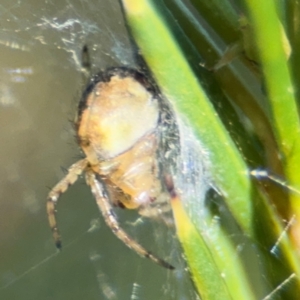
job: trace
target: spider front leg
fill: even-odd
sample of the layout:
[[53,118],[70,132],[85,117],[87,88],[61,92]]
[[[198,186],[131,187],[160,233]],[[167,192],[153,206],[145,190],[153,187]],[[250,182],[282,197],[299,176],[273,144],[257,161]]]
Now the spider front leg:
[[47,211],[50,227],[52,231],[55,244],[58,249],[61,249],[61,242],[56,220],[55,213],[56,212],[55,207],[57,203],[59,196],[67,190],[69,186],[76,182],[78,178],[86,168],[89,162],[85,159],[82,159],[73,164],[68,170],[67,175],[58,183],[53,188],[48,195],[47,202]]
[[104,193],[103,187],[101,183],[97,179],[95,174],[90,168],[86,172],[86,179],[87,183],[91,188],[93,194],[106,223],[111,229],[114,234],[126,245],[133,250],[142,257],[146,257],[150,259],[154,262],[166,268],[170,269],[174,269],[174,267],[165,261],[157,257],[143,247],[139,244],[133,239],[120,227],[118,222],[114,214],[112,206],[109,200]]

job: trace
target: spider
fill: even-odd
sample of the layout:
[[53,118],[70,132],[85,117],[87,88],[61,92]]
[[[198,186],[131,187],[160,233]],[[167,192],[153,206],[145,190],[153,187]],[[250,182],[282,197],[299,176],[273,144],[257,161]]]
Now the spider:
[[106,223],[117,237],[138,254],[168,269],[175,269],[172,265],[148,251],[127,234],[120,226],[113,211],[113,206],[118,206],[123,208],[143,210],[153,203],[162,192],[163,186],[160,176],[160,168],[157,160],[157,153],[159,146],[159,125],[161,118],[159,100],[159,96],[156,92],[156,88],[142,72],[124,67],[114,67],[91,77],[79,103],[76,121],[76,132],[78,142],[86,157],[76,162],[69,168],[66,176],[50,191],[47,201],[47,210],[49,222],[57,248],[61,250],[61,241],[56,222],[55,209],[59,196],[66,191],[71,184],[75,183],[78,177],[83,173]]

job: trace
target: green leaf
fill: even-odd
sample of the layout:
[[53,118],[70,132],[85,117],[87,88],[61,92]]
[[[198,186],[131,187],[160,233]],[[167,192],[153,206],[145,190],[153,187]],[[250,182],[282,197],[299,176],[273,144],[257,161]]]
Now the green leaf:
[[[284,297],[292,298],[299,289],[299,282],[284,281],[288,278],[294,278],[293,273],[300,274],[299,260],[293,251],[293,247],[285,233],[281,220],[265,191],[261,191],[250,179],[250,175],[245,158],[240,152],[215,110],[207,93],[200,84],[199,74],[193,64],[200,56],[196,41],[198,37],[203,38],[198,21],[185,5],[176,0],[176,6],[169,3],[170,10],[165,7],[161,1],[139,0],[141,1],[122,0],[124,12],[133,37],[142,55],[154,76],[162,92],[171,104],[180,123],[187,127],[192,138],[207,155],[205,163],[208,168],[214,185],[224,199],[218,202],[218,208],[214,209],[205,205],[203,200],[193,196],[183,189],[180,195],[181,199],[172,203],[177,232],[182,245],[196,286],[203,299],[261,299],[274,291],[284,293]],[[262,140],[266,151],[268,144],[264,139],[274,144],[272,125],[264,107],[257,101],[266,98],[262,96],[257,100],[253,91],[248,92],[252,95],[244,99],[245,88],[239,97],[246,101],[255,99],[256,102],[238,103],[249,117],[256,129],[262,128],[266,131],[256,135]],[[229,29],[236,21],[236,15],[226,8],[226,16],[222,19],[235,18],[228,23]],[[247,86],[243,81],[244,72],[241,77],[234,75],[238,86]],[[288,282],[291,287],[288,291],[282,288],[276,290],[277,285]],[[275,245],[281,255],[280,260],[269,250]],[[237,250],[241,245],[245,246],[247,255],[238,254]],[[213,48],[214,38],[208,37],[205,41]],[[246,145],[250,138],[246,135],[241,137],[241,141]],[[278,164],[273,154],[267,155],[274,164]],[[170,12],[175,13],[176,8],[176,22]],[[213,293],[217,291],[221,293],[216,298]],[[220,217],[220,221],[215,222],[215,216]],[[199,216],[199,210],[204,210],[203,214]],[[183,24],[181,29],[177,23]],[[225,7],[231,4],[227,1]],[[233,92],[230,97],[236,97]],[[188,27],[190,31],[184,31]],[[252,89],[250,84],[247,88]]]

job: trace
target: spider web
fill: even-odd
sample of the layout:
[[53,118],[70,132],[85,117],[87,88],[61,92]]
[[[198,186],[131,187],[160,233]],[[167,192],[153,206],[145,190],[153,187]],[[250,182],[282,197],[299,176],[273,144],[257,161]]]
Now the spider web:
[[8,299],[136,299],[197,299],[184,264],[173,227],[161,223],[140,219],[136,212],[118,211],[120,221],[128,232],[145,247],[176,266],[176,272],[169,271],[139,257],[119,241],[105,225],[88,187],[80,180],[61,197],[58,207],[58,220],[63,240],[63,249],[61,253],[56,252],[48,225],[45,207],[45,199],[49,189],[64,175],[59,166],[67,168],[80,157],[80,153],[75,141],[72,125],[78,100],[84,84],[81,69],[81,49],[86,43],[90,51],[93,73],[112,65],[134,65],[133,54],[118,1],[33,1],[27,0],[14,2],[4,1],[0,4],[1,25],[0,38],[1,55],[0,86],[0,123],[1,127],[0,168],[0,252],[2,258],[0,264],[0,299]]
[[[0,299],[24,299],[109,299],[152,299],[198,299],[191,284],[172,226],[139,217],[136,212],[117,210],[121,223],[128,232],[144,246],[176,267],[176,271],[169,271],[139,257],[119,241],[105,225],[92,196],[84,181],[80,180],[61,197],[58,207],[58,220],[63,240],[63,250],[58,254],[54,247],[45,211],[45,199],[49,190],[63,175],[60,166],[67,168],[80,157],[72,125],[78,101],[84,85],[81,69],[81,48],[86,44],[90,50],[93,73],[111,66],[125,65],[134,66],[133,53],[118,1],[82,1],[54,0],[26,1],[2,1],[0,5],[1,24],[0,39],[1,56],[0,83],[0,134],[2,145],[0,149],[0,254]],[[207,187],[193,184],[203,174],[198,170],[194,170],[201,173],[191,179],[190,193],[203,194]],[[186,186],[188,177],[178,178],[178,187]],[[191,162],[197,162],[197,153],[187,153]],[[190,168],[189,161],[185,161],[185,167]],[[236,249],[236,256],[240,255],[241,249]],[[186,143],[186,149],[195,148]],[[267,299],[275,299],[271,293]],[[287,278],[287,283],[293,278]],[[278,289],[283,288],[279,283]]]

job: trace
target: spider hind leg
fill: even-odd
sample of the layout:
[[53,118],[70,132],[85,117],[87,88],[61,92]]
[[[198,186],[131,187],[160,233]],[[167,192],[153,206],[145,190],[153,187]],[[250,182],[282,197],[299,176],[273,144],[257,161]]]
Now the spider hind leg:
[[132,238],[120,227],[118,222],[113,212],[113,208],[109,200],[106,196],[104,192],[103,187],[100,181],[96,177],[95,173],[91,170],[86,170],[86,179],[87,183],[91,188],[93,194],[96,200],[98,206],[103,216],[106,223],[111,229],[116,236],[127,246],[133,250],[138,254],[143,257],[147,257],[148,258],[157,264],[169,269],[173,270],[175,268],[167,262],[161,259],[154,255],[139,244]]
[[87,159],[82,159],[73,164],[68,170],[67,175],[59,182],[55,185],[48,195],[47,200],[47,211],[49,223],[51,228],[56,247],[61,250],[61,241],[59,232],[57,226],[56,215],[55,217],[56,211],[55,207],[58,201],[59,196],[67,190],[69,186],[76,182],[78,178],[86,168],[88,164]]

